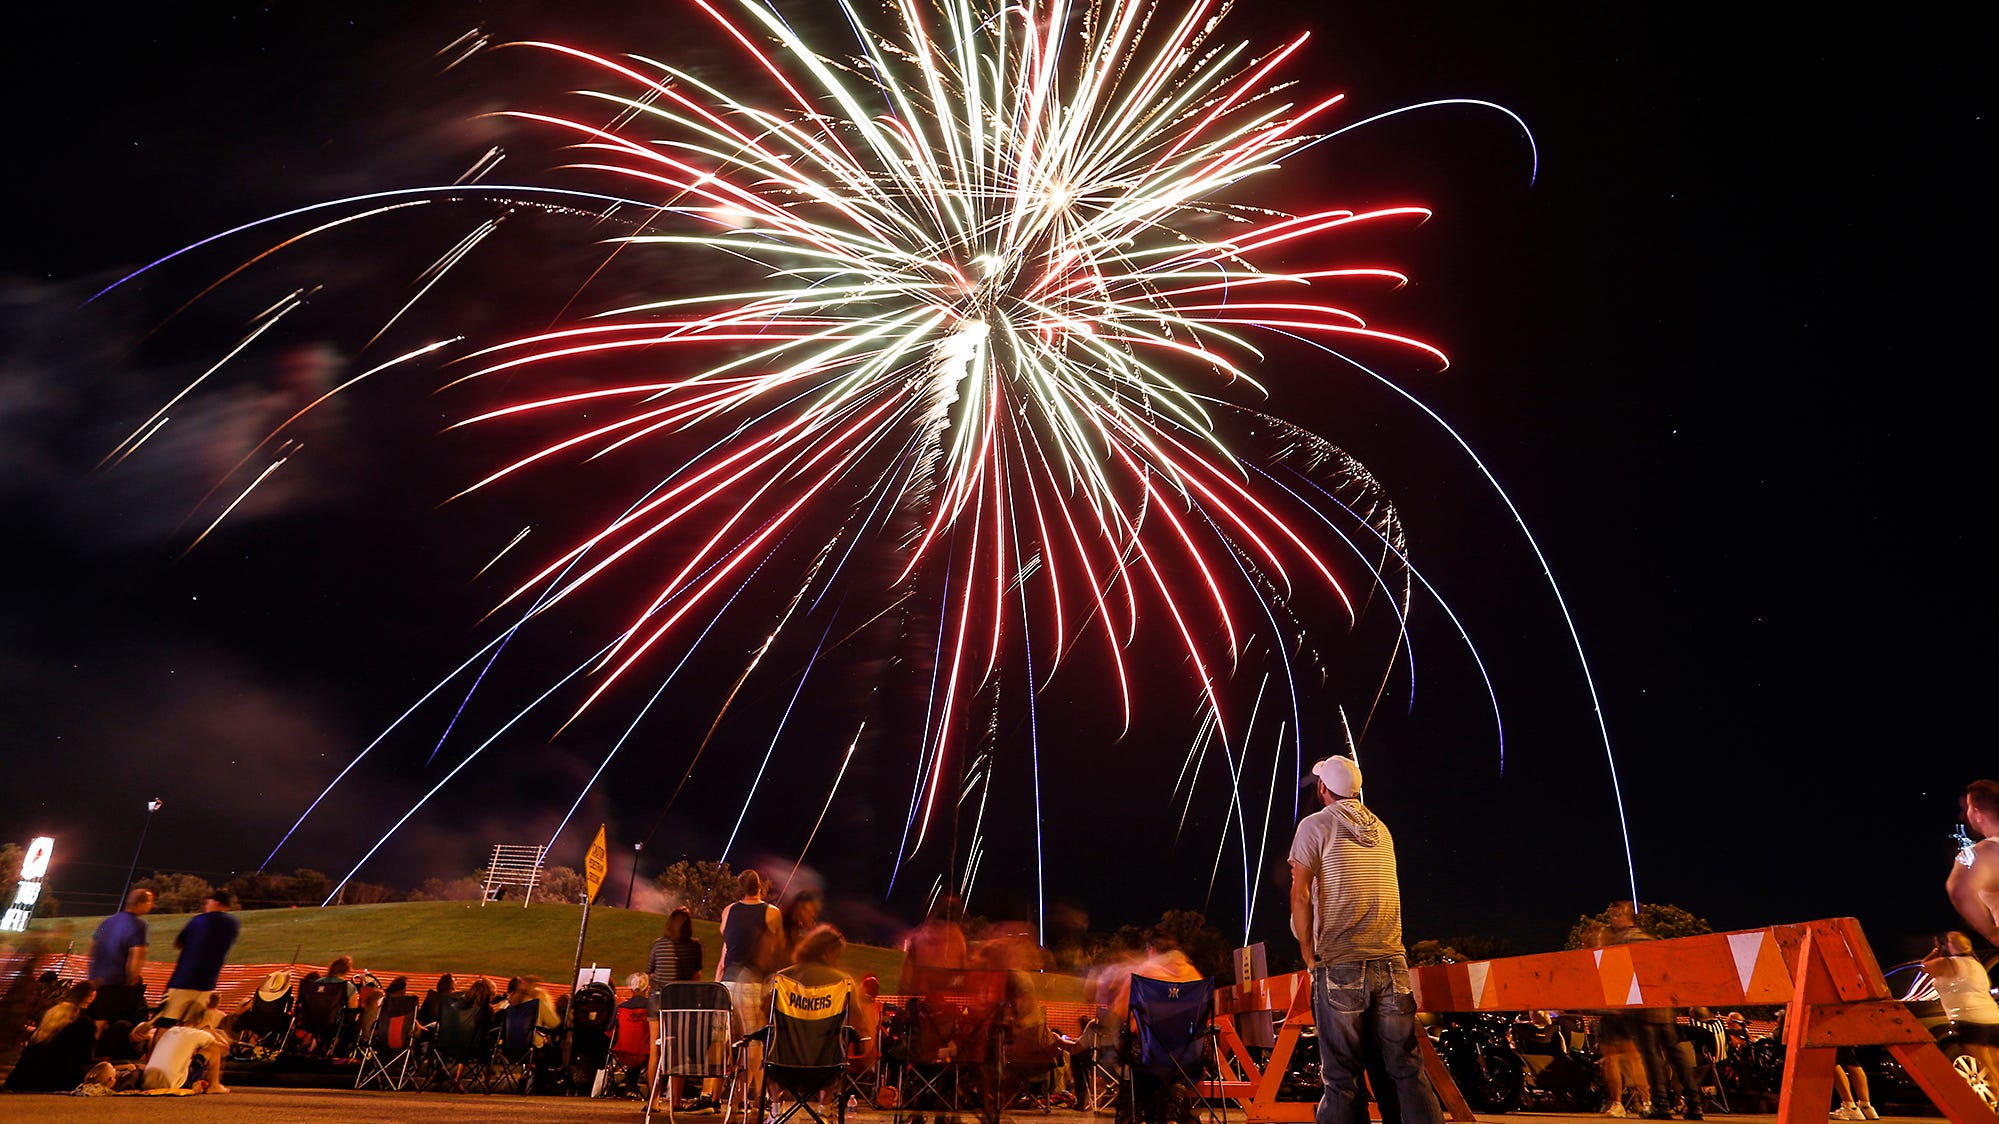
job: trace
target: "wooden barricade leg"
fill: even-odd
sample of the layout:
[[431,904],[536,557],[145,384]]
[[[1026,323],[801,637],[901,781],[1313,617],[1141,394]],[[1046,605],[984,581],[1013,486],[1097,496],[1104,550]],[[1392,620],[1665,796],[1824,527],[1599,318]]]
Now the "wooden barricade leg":
[[1474,1124],[1476,1116],[1436,1050],[1427,1033],[1418,1027],[1417,1039],[1422,1062],[1442,1102],[1448,1120]]
[[1995,1115],[1935,1045],[1890,1045],[1890,1052],[1903,1066],[1906,1072],[1954,1124],[1975,1124],[1979,1121],[1993,1121]]
[[1778,1112],[1780,1124],[1804,1124],[1829,1119],[1837,1046],[1885,1045],[1945,1116],[1957,1124],[1991,1121],[1995,1117],[1948,1062],[1930,1034],[1900,1003],[1889,998],[1878,965],[1856,922],[1846,918],[1807,925],[1797,953],[1792,1000],[1787,1008],[1785,1032],[1786,1064]]
[[[1229,1075],[1216,1084],[1216,1090],[1237,1100],[1249,1124],[1305,1124],[1316,1118],[1317,1101],[1279,1101],[1278,1094],[1304,1028],[1313,1025],[1310,982],[1292,988],[1291,997],[1269,1058],[1259,1070],[1235,1030],[1232,1012],[1218,1012],[1216,1018],[1223,1060],[1232,1061],[1242,1074],[1238,1080]],[[1422,1063],[1442,1101],[1447,1119],[1461,1124],[1475,1124],[1476,1117],[1427,1036],[1419,1026],[1416,1039]],[[1369,1112],[1379,1120],[1379,1101],[1370,1097]],[[1235,1090],[1250,1090],[1248,1096],[1234,1096]]]

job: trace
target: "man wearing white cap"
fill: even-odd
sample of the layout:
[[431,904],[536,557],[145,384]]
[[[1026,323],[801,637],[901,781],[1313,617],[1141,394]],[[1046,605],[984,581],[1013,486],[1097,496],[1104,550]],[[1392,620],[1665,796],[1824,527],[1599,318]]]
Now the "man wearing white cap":
[[1360,802],[1361,772],[1352,758],[1332,755],[1312,767],[1317,790],[1326,806],[1300,822],[1290,851],[1292,928],[1312,976],[1314,1017],[1324,1089],[1315,1124],[1351,1124],[1357,1100],[1357,1084],[1362,1068],[1362,1033],[1372,1030],[1405,1124],[1442,1124],[1442,1110],[1417,1052],[1414,1000],[1403,946],[1399,890],[1392,836],[1384,823]]

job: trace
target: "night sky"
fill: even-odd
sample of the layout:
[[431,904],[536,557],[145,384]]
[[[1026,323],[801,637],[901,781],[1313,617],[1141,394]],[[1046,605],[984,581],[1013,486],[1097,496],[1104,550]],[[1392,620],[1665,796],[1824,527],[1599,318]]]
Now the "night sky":
[[[1868,23],[1788,22],[1731,8],[1411,4],[1239,11],[1237,32],[1260,41],[1313,29],[1297,78],[1350,96],[1342,123],[1435,97],[1486,98],[1524,117],[1540,147],[1539,179],[1517,126],[1491,110],[1431,110],[1367,127],[1292,162],[1277,205],[1424,203],[1436,218],[1354,244],[1415,280],[1369,310],[1450,352],[1451,370],[1391,372],[1461,432],[1507,489],[1548,555],[1591,660],[1624,787],[1642,899],[1680,904],[1724,928],[1856,914],[1886,963],[1917,954],[1952,917],[1942,893],[1958,791],[1999,766],[1975,709],[1989,694],[1993,602],[1975,546],[1989,478],[1973,336],[1984,313],[1975,153],[1992,149],[1977,37],[1896,8]],[[58,837],[50,893],[84,913],[115,895],[156,794],[141,866],[225,877],[256,868],[319,787],[492,631],[479,623],[499,587],[472,576],[523,525],[543,547],[588,524],[625,469],[553,475],[487,505],[443,503],[512,448],[441,430],[477,402],[435,393],[434,369],[384,380],[316,415],[298,460],[185,559],[204,493],[278,418],[388,353],[361,348],[425,266],[471,225],[397,218],[256,267],[212,299],[173,313],[268,240],[195,255],[89,306],[89,295],[143,263],[236,224],[350,193],[449,182],[492,144],[509,149],[500,183],[540,182],[560,156],[482,112],[557,105],[578,75],[523,52],[488,53],[444,74],[434,53],[467,29],[687,60],[721,58],[681,4],[451,3],[389,7],[216,3],[107,19],[82,5],[36,12],[13,41],[9,232],[0,250],[0,507],[12,572],[0,605],[0,838]],[[1274,412],[1308,426],[1365,462],[1401,509],[1413,561],[1460,612],[1492,671],[1508,731],[1503,772],[1482,685],[1442,612],[1418,598],[1414,703],[1403,667],[1361,747],[1371,801],[1397,832],[1409,939],[1481,933],[1538,951],[1627,889],[1610,782],[1582,674],[1534,555],[1475,466],[1430,420],[1377,387],[1279,345],[1264,370]],[[1042,731],[1048,894],[1106,928],[1187,907],[1240,918],[1241,869],[1208,883],[1226,807],[1209,787],[1177,837],[1170,789],[1192,732],[1180,695],[1162,689],[1121,742],[1083,669],[1049,692]],[[750,640],[726,636],[582,806],[554,857],[573,866],[597,822],[609,822],[619,875],[634,839],[647,839],[643,875],[676,858],[718,858],[796,668],[754,679],[683,791],[674,792]],[[502,741],[420,812],[358,877],[402,885],[467,873],[491,844],[545,839],[616,732],[590,723],[551,742],[546,727]],[[273,862],[340,873],[510,709],[475,701],[433,764],[442,717],[385,744]],[[396,338],[449,329],[485,341],[541,329],[573,289],[550,283],[602,233],[521,220]],[[858,929],[919,910],[930,867],[887,890],[907,773],[863,763],[805,862]],[[789,870],[852,731],[830,720],[788,741],[730,860]],[[157,441],[116,469],[95,467],[128,431],[238,340],[248,318],[295,286],[326,293],[181,407]],[[1017,785],[1000,793],[975,911],[1032,910],[1032,819]],[[495,675],[485,697],[521,704],[596,641],[584,611]],[[1318,639],[1334,672],[1379,671],[1378,638],[1328,620]],[[1253,936],[1286,946],[1281,887],[1266,869]],[[615,614],[616,589],[585,609]],[[1329,751],[1338,727],[1307,726]]]

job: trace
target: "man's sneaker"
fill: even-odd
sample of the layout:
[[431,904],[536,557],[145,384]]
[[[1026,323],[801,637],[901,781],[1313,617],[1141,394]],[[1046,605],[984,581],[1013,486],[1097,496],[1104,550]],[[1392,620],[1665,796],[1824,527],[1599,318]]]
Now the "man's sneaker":
[[1625,1118],[1630,1115],[1621,1101],[1619,1102],[1613,1102],[1606,1111],[1604,1115],[1615,1118]]
[[1702,1111],[1697,1107],[1688,1107],[1684,1114],[1684,1119],[1688,1121],[1699,1121],[1705,1119]]
[[1856,1121],[1866,1119],[1859,1107],[1852,1104],[1848,1104],[1832,1111],[1829,1115],[1829,1119],[1845,1121]]
[[1870,1103],[1866,1102],[1861,1102],[1858,1106],[1864,1118],[1868,1120],[1877,1120],[1880,1118],[1878,1113]]
[[1662,1106],[1647,1109],[1642,1115],[1644,1119],[1657,1120],[1669,1120],[1673,1118],[1670,1110]]

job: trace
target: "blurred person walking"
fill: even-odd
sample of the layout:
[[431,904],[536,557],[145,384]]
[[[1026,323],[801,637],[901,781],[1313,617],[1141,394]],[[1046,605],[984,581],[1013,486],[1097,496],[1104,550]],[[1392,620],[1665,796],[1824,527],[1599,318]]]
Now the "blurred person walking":
[[128,893],[122,909],[103,920],[93,934],[88,978],[98,989],[87,1013],[100,1034],[111,1021],[143,1022],[146,1008],[143,974],[150,933],[143,917],[152,911],[155,899],[152,890],[137,887]]
[[175,968],[167,984],[166,1000],[157,1019],[163,1025],[182,1023],[199,1024],[240,929],[240,923],[231,913],[237,902],[228,889],[215,889],[206,897],[203,911],[191,918],[176,936],[174,943],[179,952]]

